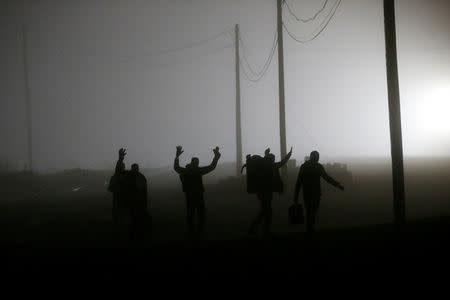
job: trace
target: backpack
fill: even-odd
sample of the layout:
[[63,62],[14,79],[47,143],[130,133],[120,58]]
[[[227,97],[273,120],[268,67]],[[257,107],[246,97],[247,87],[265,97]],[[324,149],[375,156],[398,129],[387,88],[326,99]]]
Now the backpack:
[[255,193],[271,191],[272,181],[272,166],[271,162],[264,158],[258,155],[247,155],[246,161],[247,185],[247,193]]

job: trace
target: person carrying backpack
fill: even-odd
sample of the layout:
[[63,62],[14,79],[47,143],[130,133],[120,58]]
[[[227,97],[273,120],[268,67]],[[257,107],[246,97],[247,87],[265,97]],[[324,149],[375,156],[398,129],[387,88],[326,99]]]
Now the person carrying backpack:
[[241,172],[246,168],[247,176],[247,192],[256,194],[260,204],[260,211],[252,222],[247,235],[255,235],[258,228],[262,222],[262,232],[263,238],[269,238],[271,234],[270,229],[272,221],[272,204],[273,192],[283,193],[283,184],[278,170],[287,163],[292,154],[292,146],[290,152],[279,162],[275,162],[275,156],[270,152],[270,148],[266,148],[264,157],[257,155],[247,155],[246,160],[246,164],[242,167]]

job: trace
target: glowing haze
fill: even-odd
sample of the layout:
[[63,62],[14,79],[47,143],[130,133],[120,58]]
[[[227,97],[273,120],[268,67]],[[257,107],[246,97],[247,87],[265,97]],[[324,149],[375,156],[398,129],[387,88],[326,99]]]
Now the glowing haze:
[[[234,24],[239,24],[249,64],[259,71],[270,52],[275,30],[276,10],[275,0],[115,1],[64,1],[3,1],[0,5],[0,113],[1,163],[16,169],[22,168],[26,163],[26,131],[22,27],[26,28],[30,91],[34,166],[39,170],[80,167],[87,168],[103,168],[112,166],[118,147],[127,147],[130,161],[135,161],[146,167],[162,167],[171,165],[176,145],[181,144],[185,149],[184,160],[196,154],[202,162],[210,161],[214,145],[221,147],[223,161],[235,161],[235,95],[234,54],[232,30]],[[326,29],[318,38],[308,44],[299,44],[284,33],[287,136],[287,144],[294,147],[294,155],[298,160],[315,148],[321,152],[323,159],[335,157],[390,156],[382,1],[344,0]],[[449,1],[441,0],[424,1],[400,0],[396,2],[400,93],[402,112],[404,148],[405,156],[447,156],[450,152],[450,112]],[[279,156],[278,97],[277,60],[275,56],[265,76],[254,84],[241,75],[243,153],[262,153],[268,145]],[[285,11],[284,17],[286,25],[297,36],[307,36],[328,12],[318,16],[318,22],[307,25],[297,22]],[[323,2],[310,0],[297,1],[289,0],[296,13],[305,18],[312,16],[321,6]],[[167,49],[181,48],[224,31],[231,31],[206,43],[179,51],[160,53]]]

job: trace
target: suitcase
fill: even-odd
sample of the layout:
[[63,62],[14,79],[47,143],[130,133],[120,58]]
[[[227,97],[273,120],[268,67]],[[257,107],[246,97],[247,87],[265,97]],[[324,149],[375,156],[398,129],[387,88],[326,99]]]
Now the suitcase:
[[294,204],[290,206],[288,211],[290,222],[290,224],[304,224],[304,220],[303,207],[301,204]]

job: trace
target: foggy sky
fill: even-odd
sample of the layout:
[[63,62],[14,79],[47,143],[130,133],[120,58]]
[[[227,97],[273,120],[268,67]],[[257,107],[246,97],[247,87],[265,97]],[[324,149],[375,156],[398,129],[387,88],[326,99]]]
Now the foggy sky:
[[[22,27],[27,32],[34,167],[38,170],[80,167],[87,168],[107,168],[113,166],[119,147],[128,148],[127,166],[135,161],[146,167],[164,167],[172,164],[176,144],[184,145],[183,162],[195,155],[205,164],[212,160],[212,147],[221,146],[222,161],[235,161],[235,92],[234,51],[231,35],[226,35],[200,46],[163,55],[161,51],[185,46],[239,25],[251,65],[259,69],[270,52],[276,26],[276,1],[270,0],[75,1],[62,0],[58,1],[2,1],[0,5],[0,137],[3,142],[0,151],[0,164],[20,169],[26,164],[26,131]],[[320,150],[323,159],[347,156],[390,156],[382,0],[344,0],[327,28],[316,40],[306,44],[296,43],[284,32],[287,144],[294,147],[294,158],[301,159],[313,149]],[[450,110],[450,37],[450,0],[397,0],[396,4],[398,52],[404,150],[406,156],[448,156],[450,152],[450,124],[444,112]],[[266,76],[257,83],[250,82],[241,74],[243,153],[261,153],[269,146],[279,158],[278,87],[277,58],[276,53]],[[321,7],[322,1],[305,0],[289,1],[301,17],[310,17]],[[321,20],[310,25],[297,24],[285,11],[284,19],[287,26],[298,36],[308,35]]]

